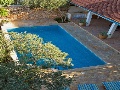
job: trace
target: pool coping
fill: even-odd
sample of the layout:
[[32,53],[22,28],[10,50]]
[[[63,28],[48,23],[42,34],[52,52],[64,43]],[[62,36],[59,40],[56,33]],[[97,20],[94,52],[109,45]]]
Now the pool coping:
[[[86,30],[82,28],[73,22],[65,23],[61,23],[53,22],[54,21],[43,24],[42,25],[42,26],[53,25],[57,25],[61,26],[65,31],[66,29],[66,32],[73,36],[76,40],[77,38],[77,41],[79,41],[84,45],[86,45],[84,46],[90,49],[90,51],[91,51],[96,55],[101,58],[101,59],[109,64],[110,63],[114,64],[118,64],[118,63],[120,59],[120,52],[110,46],[95,36],[90,33]],[[34,26],[40,26],[41,24],[37,23],[40,21],[34,21],[36,22],[32,21],[30,22],[30,21],[25,20],[25,22],[23,21],[17,21],[18,23],[18,27]],[[29,22],[30,23],[32,22],[33,24],[34,25],[30,24],[29,26]],[[11,28],[15,28],[17,27],[13,27]],[[26,23],[25,25],[23,24]],[[19,25],[21,24],[21,26]],[[22,22],[22,25],[21,23]]]
[[71,85],[71,90],[77,90],[77,85],[79,84],[92,83],[97,84],[100,89],[100,90],[104,90],[102,83],[102,82],[107,81],[113,81],[120,80],[120,52],[107,44],[98,38],[87,31],[76,24],[72,22],[65,24],[58,24],[61,26],[74,37],[79,41],[81,42],[94,53],[107,63],[106,65],[102,65],[87,67],[72,69],[63,71],[64,73],[69,75],[69,76],[73,77],[73,83]]
[[[69,33],[79,41],[82,43],[94,53],[98,56],[103,60],[109,64],[111,63],[112,64],[118,64],[118,63],[120,59],[120,52],[110,46],[101,40],[90,33],[79,26],[75,24],[72,22],[73,23],[64,24],[60,24],[60,26],[61,26]],[[83,34],[80,34],[81,33]]]

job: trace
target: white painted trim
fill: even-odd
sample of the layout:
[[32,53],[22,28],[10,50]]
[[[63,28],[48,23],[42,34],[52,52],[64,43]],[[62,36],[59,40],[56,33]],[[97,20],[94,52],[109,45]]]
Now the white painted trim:
[[90,11],[89,11],[87,15],[86,24],[86,26],[89,26],[92,18],[93,13]]
[[[104,19],[117,24],[120,25],[120,23],[116,21],[105,16],[99,14],[95,12],[92,12],[94,14]],[[83,9],[91,12],[90,10],[89,10],[86,8],[80,6],[76,4],[71,2],[73,4],[74,4],[79,7]]]
[[115,23],[113,23],[110,28],[107,34],[109,39],[110,38],[111,38],[118,25]]

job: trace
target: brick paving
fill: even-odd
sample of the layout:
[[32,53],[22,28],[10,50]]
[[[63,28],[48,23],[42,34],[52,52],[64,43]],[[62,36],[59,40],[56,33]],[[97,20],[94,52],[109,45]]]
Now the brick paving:
[[74,77],[73,79],[73,83],[72,83],[70,88],[72,89],[70,90],[77,90],[78,83],[79,84],[83,84],[87,83],[86,84],[90,83],[90,84],[92,83],[97,85],[100,89],[100,90],[104,90],[104,85],[103,87],[102,82],[111,81],[116,81],[120,80],[120,65],[108,65],[106,66],[98,67],[86,68],[73,70],[63,71],[66,73]]
[[[110,27],[109,25],[112,24],[110,22],[104,19],[100,18],[98,19],[92,19],[91,22],[90,26],[86,27],[87,26],[82,26],[82,28],[86,30],[95,36],[98,37],[98,34],[101,32],[108,32],[108,31]],[[112,47],[120,52],[120,28],[116,29],[116,30],[112,36],[111,38],[106,39],[102,39],[102,41],[103,41]],[[78,24],[80,20],[81,19],[72,19],[72,21],[78,25]]]
[[77,90],[77,86],[78,84],[93,83],[97,84],[99,86],[100,90],[104,90],[104,88],[102,84],[103,81],[113,81],[120,80],[120,52],[112,48],[112,47],[105,43],[101,40],[98,38],[94,36],[86,30],[80,27],[76,24],[75,25],[72,21],[72,23],[64,24],[59,24],[63,27],[72,35],[78,40],[81,42],[93,52],[108,64],[101,66],[91,67],[79,69],[70,70],[66,71],[69,76],[71,74],[75,76],[73,79],[76,80],[72,83],[71,88],[71,90]]

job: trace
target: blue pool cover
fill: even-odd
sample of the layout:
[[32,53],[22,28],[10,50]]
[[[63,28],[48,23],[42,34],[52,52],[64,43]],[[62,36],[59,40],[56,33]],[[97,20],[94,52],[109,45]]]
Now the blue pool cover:
[[24,32],[27,31],[25,32],[30,33],[38,35],[43,38],[43,40],[46,42],[50,42],[51,40],[52,44],[53,44],[60,48],[60,50],[62,50],[64,52],[68,53],[70,58],[72,58],[72,63],[75,65],[71,68],[79,68],[92,66],[103,65],[106,63],[102,60],[87,48],[80,42],[78,41],[68,33],[61,27],[57,25],[51,25],[49,26],[41,26],[27,27],[23,27],[11,29],[8,29],[8,31],[20,32]]

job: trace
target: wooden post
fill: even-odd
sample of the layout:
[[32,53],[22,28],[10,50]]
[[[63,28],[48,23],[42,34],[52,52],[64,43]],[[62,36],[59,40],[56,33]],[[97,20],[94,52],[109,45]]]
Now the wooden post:
[[116,29],[118,25],[115,23],[113,23],[110,28],[107,34],[109,39],[110,37],[111,39],[111,37]]

